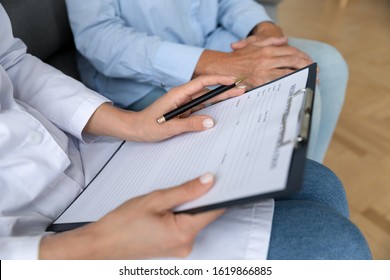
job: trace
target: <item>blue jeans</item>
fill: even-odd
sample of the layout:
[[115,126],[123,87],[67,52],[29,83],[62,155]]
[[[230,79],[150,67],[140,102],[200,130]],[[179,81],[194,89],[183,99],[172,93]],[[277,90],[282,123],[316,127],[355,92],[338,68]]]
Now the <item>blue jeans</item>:
[[329,145],[339,117],[344,101],[348,79],[348,67],[345,61],[339,52],[333,47],[327,44],[312,40],[293,38],[289,38],[289,44],[301,50],[310,56],[314,62],[317,62],[320,71],[318,72],[319,84],[316,89],[312,122],[308,154],[307,157],[320,163],[322,163]]
[[349,213],[345,191],[340,181],[334,173],[324,166],[311,160],[307,160],[302,188],[300,192],[287,198],[275,200],[275,206],[269,250],[268,255],[268,259],[371,259],[371,255],[370,250],[365,239],[358,228],[349,220]]
[[141,111],[147,107],[155,101],[164,95],[166,92],[165,90],[161,88],[156,87],[154,88],[142,98],[134,103],[125,108],[132,111]]

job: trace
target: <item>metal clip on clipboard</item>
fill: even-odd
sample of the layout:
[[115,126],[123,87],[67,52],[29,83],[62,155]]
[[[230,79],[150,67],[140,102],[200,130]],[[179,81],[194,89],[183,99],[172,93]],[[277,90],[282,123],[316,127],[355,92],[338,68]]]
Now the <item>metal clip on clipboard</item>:
[[[300,143],[308,140],[309,134],[311,116],[313,99],[313,91],[309,88],[305,88],[299,90],[289,97],[287,107],[282,119],[282,134],[280,138],[281,139],[278,144],[279,147],[285,145],[294,141],[296,147]],[[287,119],[290,112],[291,104],[294,98],[300,94],[304,94],[304,99],[303,97],[302,105],[299,116],[299,128],[297,136],[294,140],[290,139],[284,140],[287,123]]]

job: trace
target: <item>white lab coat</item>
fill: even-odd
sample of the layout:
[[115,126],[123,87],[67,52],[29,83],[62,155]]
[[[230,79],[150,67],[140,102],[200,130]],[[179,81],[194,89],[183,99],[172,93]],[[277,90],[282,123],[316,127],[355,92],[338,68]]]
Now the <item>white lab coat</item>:
[[84,182],[80,155],[77,149],[77,143],[68,133],[81,140],[84,126],[97,107],[107,100],[89,90],[77,82],[67,77],[55,69],[26,54],[26,48],[21,41],[13,38],[10,23],[4,9],[0,5],[0,171],[0,259],[37,259],[39,241],[45,228],[74,198],[82,189]]
[[[108,155],[102,151],[112,152],[112,142],[100,142],[90,145],[82,144],[94,139],[81,133],[83,128],[97,107],[108,100],[89,90],[81,84],[26,53],[26,46],[19,40],[12,37],[10,22],[1,4],[0,6],[0,190],[0,259],[34,259],[38,258],[40,240],[45,233],[45,229],[69,204],[82,190],[85,185],[84,170],[88,181],[100,167],[98,163]],[[267,255],[273,211],[273,199],[264,202],[247,205],[229,209],[223,216],[200,233],[189,259],[264,259]],[[81,141],[81,154],[79,147]]]

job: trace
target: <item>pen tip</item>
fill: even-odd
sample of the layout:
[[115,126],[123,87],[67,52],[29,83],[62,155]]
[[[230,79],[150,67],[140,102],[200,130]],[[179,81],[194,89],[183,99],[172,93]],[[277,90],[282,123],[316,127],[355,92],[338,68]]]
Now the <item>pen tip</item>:
[[236,86],[246,79],[246,78],[247,77],[243,76],[238,78],[237,79],[235,83]]

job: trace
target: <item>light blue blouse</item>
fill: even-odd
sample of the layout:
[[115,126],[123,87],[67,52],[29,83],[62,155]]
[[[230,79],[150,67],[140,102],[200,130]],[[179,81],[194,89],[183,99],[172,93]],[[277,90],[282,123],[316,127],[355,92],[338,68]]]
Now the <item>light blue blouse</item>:
[[155,87],[162,87],[166,90],[190,80],[200,56],[205,48],[229,52],[231,43],[247,36],[251,29],[260,22],[270,20],[263,7],[252,0],[139,0],[67,0],[66,3],[77,48],[85,59],[80,59],[79,66],[83,81],[89,86],[114,101],[117,105],[127,106],[143,97]]

